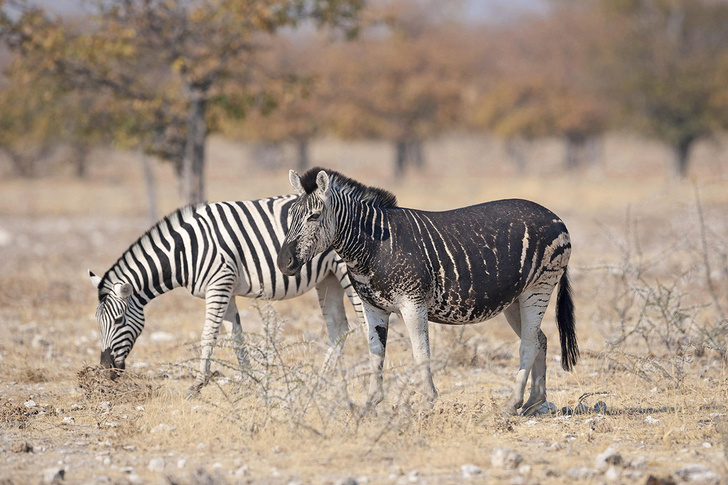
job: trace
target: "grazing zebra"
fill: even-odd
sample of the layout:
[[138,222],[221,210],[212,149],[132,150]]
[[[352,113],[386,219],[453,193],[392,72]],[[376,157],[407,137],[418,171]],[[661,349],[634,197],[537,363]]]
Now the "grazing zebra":
[[291,170],[290,182],[300,197],[291,208],[290,228],[276,261],[284,274],[294,275],[317,254],[332,246],[347,265],[349,277],[364,306],[364,314],[369,330],[369,346],[372,368],[369,395],[370,405],[382,400],[382,369],[385,353],[389,314],[393,312],[400,314],[408,330],[416,363],[422,368],[425,395],[432,401],[438,396],[431,377],[428,320],[445,324],[467,324],[484,321],[502,312],[520,339],[520,365],[511,396],[503,411],[514,415],[522,405],[527,378],[532,373],[530,398],[523,408],[524,414],[534,413],[546,399],[546,337],[539,327],[554,287],[560,282],[556,312],[562,352],[562,368],[570,370],[579,357],[567,269],[571,248],[569,235],[563,221],[542,206],[526,200],[501,200],[444,212],[429,212],[398,207],[395,196],[385,190],[367,187],[336,172],[317,168],[300,176]]
[[363,320],[361,304],[348,279],[345,266],[330,248],[308,262],[301,272],[294,277],[285,276],[276,268],[275,259],[285,234],[290,207],[299,197],[290,195],[251,201],[222,202],[183,207],[159,221],[126,250],[112,267],[101,278],[89,271],[90,280],[98,290],[97,318],[100,328],[102,342],[101,365],[111,369],[123,369],[127,357],[144,326],[144,306],[152,299],[175,288],[186,287],[192,295],[206,299],[206,315],[201,341],[201,372],[187,392],[186,397],[195,395],[209,379],[211,354],[221,325],[224,321],[232,325],[232,334],[238,344],[237,358],[243,369],[248,365],[248,357],[244,350],[240,319],[234,295],[271,300],[280,300],[298,296],[315,287],[328,331],[330,347],[328,358],[343,345],[348,328],[343,301],[344,293],[349,297],[359,317]]

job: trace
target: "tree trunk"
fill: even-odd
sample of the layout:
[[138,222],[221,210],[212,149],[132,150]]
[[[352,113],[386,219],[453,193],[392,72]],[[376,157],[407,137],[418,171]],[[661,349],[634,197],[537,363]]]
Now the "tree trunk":
[[689,157],[689,153],[695,138],[691,137],[682,138],[673,148],[674,154],[674,165],[675,173],[681,178],[686,178],[688,169]]
[[206,108],[206,89],[190,88],[189,107],[187,125],[187,134],[183,167],[183,192],[182,196],[186,203],[191,204],[201,203],[205,201],[204,166],[205,162],[205,144],[207,133],[205,116]]
[[396,180],[400,180],[403,178],[407,156],[407,142],[404,140],[397,140],[395,143],[396,149],[395,168],[394,172],[394,176]]
[[73,151],[75,156],[74,165],[75,163],[75,174],[76,178],[81,179],[86,178],[87,172],[87,166],[89,150],[89,146],[83,143],[75,144]]
[[142,165],[148,204],[148,214],[150,225],[155,223],[158,219],[156,182],[153,170],[148,156],[142,151],[140,151],[140,158]]
[[297,150],[297,166],[299,173],[304,173],[308,168],[310,163],[309,150],[309,138],[299,138],[296,140]]

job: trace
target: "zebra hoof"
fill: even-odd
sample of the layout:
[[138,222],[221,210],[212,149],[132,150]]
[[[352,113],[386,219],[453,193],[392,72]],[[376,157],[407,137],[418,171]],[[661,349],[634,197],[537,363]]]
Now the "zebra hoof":
[[186,391],[184,395],[184,399],[186,400],[190,400],[199,396],[201,388],[202,388],[202,384],[193,384],[193,385],[189,387]]

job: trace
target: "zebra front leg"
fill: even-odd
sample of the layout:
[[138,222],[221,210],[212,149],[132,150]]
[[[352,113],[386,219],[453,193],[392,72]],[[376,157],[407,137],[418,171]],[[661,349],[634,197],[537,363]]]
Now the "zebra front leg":
[[[539,328],[538,335],[538,352],[531,370],[531,389],[528,401],[523,406],[523,415],[533,415],[542,403],[546,401],[546,360],[547,340],[545,335]],[[504,310],[504,314],[509,324],[517,335],[521,338],[521,316],[520,303],[517,301]]]
[[317,294],[322,313],[327,326],[329,346],[321,371],[323,375],[333,368],[338,366],[338,362],[341,355],[348,332],[348,323],[343,301],[344,291],[338,279],[334,274],[331,274],[316,285]]
[[185,394],[185,399],[190,399],[199,393],[200,389],[209,382],[210,372],[210,361],[221,325],[228,309],[231,299],[231,290],[227,289],[222,289],[208,290],[206,293],[206,317],[201,339],[201,352],[199,373],[194,382],[188,389]]
[[370,358],[370,380],[369,391],[367,401],[365,408],[367,410],[379,404],[383,399],[383,366],[385,355],[387,339],[389,319],[389,313],[365,303],[364,306],[364,315],[368,330],[368,335]]
[[538,338],[542,318],[551,292],[526,291],[519,297],[518,302],[520,310],[521,330],[520,334],[521,340],[519,351],[519,369],[510,399],[506,404],[503,410],[504,414],[515,415],[523,403],[525,389],[528,377],[539,353]]
[[239,314],[234,297],[231,297],[224,319],[224,322],[229,322],[232,324],[231,335],[233,339],[234,347],[242,379],[244,379],[250,368],[250,363],[248,354],[245,345],[243,332]]
[[416,364],[421,370],[423,389],[425,397],[430,403],[437,398],[437,392],[433,382],[431,370],[430,359],[429,332],[427,314],[427,308],[424,303],[414,302],[409,302],[400,308],[400,313],[403,319],[411,341],[413,355]]

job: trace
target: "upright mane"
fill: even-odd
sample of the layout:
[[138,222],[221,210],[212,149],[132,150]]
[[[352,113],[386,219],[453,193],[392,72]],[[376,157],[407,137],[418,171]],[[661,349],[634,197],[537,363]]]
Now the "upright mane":
[[[100,302],[113,288],[113,285],[118,282],[111,280],[114,270],[124,259],[127,253],[137,246],[142,246],[154,236],[160,234],[161,228],[168,224],[174,227],[180,226],[181,222],[190,218],[202,204],[190,204],[180,208],[165,216],[153,225],[123,252],[116,262],[103,276],[98,287],[98,297]],[[158,239],[165,240],[164,236]],[[129,283],[135,283],[131,280]]]
[[379,188],[366,186],[357,181],[347,177],[336,171],[319,167],[315,167],[304,173],[300,178],[302,186],[307,194],[313,193],[317,189],[316,177],[321,170],[325,171],[329,176],[332,186],[342,191],[347,192],[353,196],[363,201],[368,202],[377,207],[386,208],[397,207],[397,203],[396,196],[389,191]]

